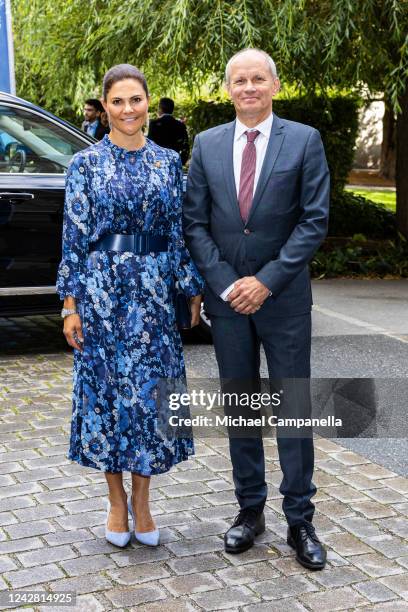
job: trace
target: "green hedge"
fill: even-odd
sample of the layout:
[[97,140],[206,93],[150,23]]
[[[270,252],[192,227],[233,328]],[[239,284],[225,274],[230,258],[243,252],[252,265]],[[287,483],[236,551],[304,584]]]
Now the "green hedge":
[[[340,193],[346,183],[349,172],[352,167],[355,143],[358,127],[358,111],[359,103],[357,98],[348,96],[325,97],[321,96],[312,97],[308,96],[288,99],[275,100],[273,104],[274,110],[280,117],[311,125],[320,131],[324,144],[332,181],[332,192]],[[199,100],[196,104],[177,104],[176,114],[186,116],[189,130],[192,138],[199,132],[214,126],[231,121],[236,117],[233,105],[229,102]]]
[[332,193],[330,208],[329,227],[328,236],[347,236],[351,237],[355,234],[363,234],[366,238],[373,239],[393,239],[397,237],[396,217],[394,213],[375,203],[361,196],[354,195],[346,190],[340,193],[336,192]]

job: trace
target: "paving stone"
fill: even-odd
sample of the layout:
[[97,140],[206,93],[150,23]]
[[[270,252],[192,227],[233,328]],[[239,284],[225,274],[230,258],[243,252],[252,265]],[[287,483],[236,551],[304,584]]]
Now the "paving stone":
[[17,474],[14,478],[10,475],[5,474],[0,476],[0,487],[3,487],[16,484],[15,483],[15,479],[17,479],[18,481]]
[[214,492],[225,491],[234,489],[233,485],[230,482],[223,479],[218,479],[216,480],[206,481],[207,486],[211,488]]
[[327,560],[330,567],[341,567],[345,566],[350,565],[350,563],[346,558],[342,557],[337,553],[334,551],[328,548],[327,553]]
[[143,563],[127,568],[115,569],[109,570],[105,573],[115,582],[122,585],[132,585],[168,577],[170,574],[163,563],[148,563],[144,564]]
[[396,518],[382,519],[377,522],[381,527],[390,531],[396,535],[403,538],[408,539],[408,519],[401,517],[394,517]]
[[58,517],[54,519],[62,528],[66,530],[75,529],[83,527],[88,527],[98,525],[104,523],[106,518],[106,512],[101,512],[96,511],[92,512],[88,512],[81,514],[70,516]]
[[[165,603],[165,612],[194,612],[197,608],[186,598],[178,597],[180,598],[166,598]],[[135,607],[129,608],[130,612],[163,612],[163,603],[159,600],[151,603],[141,604]]]
[[5,556],[1,556],[0,559],[0,574],[4,573],[17,568],[17,566],[9,557]]
[[277,559],[270,561],[270,564],[285,576],[289,576],[301,574],[306,574],[310,572],[296,561],[295,557],[282,557]]
[[44,560],[46,559],[47,563],[53,562],[57,562],[73,558],[77,556],[71,547],[67,545],[45,549],[43,548],[31,552],[21,553],[16,555],[19,560],[24,567],[31,567],[44,564]]
[[382,533],[377,525],[373,522],[361,517],[351,517],[339,520],[339,525],[359,538],[364,539],[368,537],[382,536]]
[[389,487],[400,493],[404,494],[408,494],[408,478],[398,477],[394,478],[388,478],[385,480],[380,482],[388,487]]
[[408,557],[402,557],[395,560],[398,564],[404,568],[408,569]]
[[65,578],[61,580],[57,580],[49,584],[50,589],[54,592],[59,591],[73,591],[79,594],[96,592],[111,588],[112,585],[110,581],[107,577],[100,574],[86,574],[88,575],[71,578]]
[[6,463],[0,463],[0,474],[9,474],[21,471],[24,471],[25,468],[20,464],[16,462],[8,462]]
[[355,466],[351,468],[351,472],[356,472],[362,474],[371,479],[376,479],[395,478],[397,475],[393,472],[377,464],[370,463],[365,465],[359,466]]
[[211,456],[200,457],[199,462],[214,472],[232,471],[232,465],[230,460],[225,457],[218,455],[213,455]]
[[296,596],[309,592],[317,590],[317,587],[309,580],[303,576],[286,576],[256,583],[251,585],[253,590],[264,599],[268,600],[279,599]]
[[[105,608],[98,600],[95,596],[91,595],[81,595],[76,598],[76,608],[78,611],[95,612],[103,612]],[[45,606],[43,612],[48,612],[49,608]],[[61,605],[58,610],[61,611]]]
[[69,576],[83,576],[81,575],[97,572],[115,567],[114,561],[108,557],[103,555],[96,555],[85,557],[72,559],[60,562],[60,565]]
[[384,482],[387,482],[394,479],[388,479],[385,481],[379,481],[369,478],[363,474],[355,473],[351,473],[349,474],[343,474],[338,476],[337,479],[342,482],[359,490],[365,491],[375,488],[381,488],[384,486]]
[[348,465],[358,465],[370,463],[369,459],[366,458],[358,454],[351,451],[346,450],[342,450],[339,452],[333,452],[328,453],[328,456],[343,464]]
[[344,485],[337,487],[331,487],[329,492],[331,496],[339,500],[344,503],[348,503],[349,502],[362,500],[363,501],[367,501],[367,497],[364,493],[346,485]]
[[367,581],[358,584],[354,584],[354,588],[366,598],[371,602],[375,603],[387,601],[398,598],[396,594],[384,585],[378,582],[374,581]]
[[24,509],[19,509],[14,511],[20,522],[25,522],[39,520],[47,518],[51,518],[65,514],[64,511],[59,507],[55,505],[38,505],[40,506],[31,507]]
[[191,599],[202,608],[207,611],[226,609],[242,606],[259,601],[257,597],[249,589],[244,586],[238,586],[236,587],[229,587],[204,593],[191,595]]
[[388,487],[384,487],[382,488],[378,488],[367,491],[367,495],[377,501],[383,504],[399,503],[407,501],[405,496]]
[[216,506],[226,504],[230,504],[236,502],[236,498],[235,494],[233,490],[229,490],[227,491],[222,491],[205,495],[204,498],[207,501],[212,505]]
[[314,440],[314,444],[315,448],[328,453],[334,452],[338,452],[343,448],[339,445],[328,439],[322,438],[317,438]]
[[180,472],[175,472],[172,474],[174,480],[180,483],[192,482],[197,481],[205,481],[214,479],[214,473],[210,470],[206,468],[201,468],[194,470],[188,470]]
[[102,510],[106,511],[106,503],[107,505],[106,497],[98,497],[94,498],[68,502],[64,503],[64,508],[72,515],[86,513],[92,511],[98,510]]
[[19,461],[30,460],[34,460],[39,458],[41,456],[33,450],[20,450],[18,451],[2,453],[0,455],[0,463],[10,463]]
[[377,604],[372,604],[364,608],[364,612],[407,612],[407,606],[406,601],[398,600],[393,600],[390,602],[384,602]]
[[0,499],[4,500],[8,498],[20,496],[43,491],[43,488],[38,484],[34,482],[29,482],[27,483],[13,484],[13,487],[8,486],[0,488]]
[[23,569],[4,573],[4,578],[11,584],[12,588],[17,589],[41,583],[47,582],[63,577],[63,572],[54,564],[48,564],[28,569]]
[[27,482],[41,482],[45,479],[53,478],[59,476],[60,474],[56,468],[45,468],[37,470],[25,470],[21,472],[17,472],[15,475],[15,478],[22,483]]
[[17,520],[15,516],[10,512],[4,512],[0,513],[0,526],[9,525],[17,522]]
[[384,584],[390,589],[404,599],[408,600],[408,573],[403,573],[405,574],[401,574],[380,578],[379,581]]
[[400,513],[407,517],[408,517],[408,502],[404,502],[404,503],[397,504],[393,504],[392,507]]
[[408,556],[408,543],[400,539],[389,535],[385,535],[380,538],[367,538],[366,541],[369,546],[389,558],[394,558],[402,556]]
[[34,521],[21,523],[13,525],[10,525],[5,528],[10,538],[14,540],[40,535],[55,531],[55,527],[48,521],[43,520]]
[[333,459],[328,459],[316,462],[316,467],[321,470],[328,473],[336,476],[346,474],[352,473],[356,468],[360,468],[361,466],[348,466],[336,461]]
[[216,520],[212,521],[201,521],[192,522],[187,525],[177,526],[177,530],[188,540],[202,538],[213,535],[224,534],[229,529],[230,525],[228,522],[221,520]]
[[0,542],[0,554],[8,554],[16,552],[25,551],[41,548],[45,545],[43,543],[38,537],[34,537],[30,538],[26,538],[14,540],[10,540],[2,542]]
[[369,519],[373,519],[390,517],[395,515],[395,511],[390,507],[380,503],[373,501],[367,501],[363,502],[354,502],[350,503],[351,508],[356,511],[359,512]]
[[319,504],[318,509],[319,512],[325,515],[332,520],[342,519],[353,516],[356,516],[356,513],[350,507],[343,503],[339,501],[324,501]]
[[205,592],[221,588],[223,584],[208,572],[201,572],[199,573],[195,573],[163,579],[160,582],[172,595],[177,596],[188,594]]
[[64,490],[89,484],[87,480],[83,476],[77,475],[67,477],[69,476],[62,476],[53,478],[41,479],[42,484],[46,487],[52,491],[60,489],[64,489]]
[[307,612],[306,608],[296,599],[292,598],[287,598],[277,601],[270,601],[256,604],[252,604],[244,607],[243,610],[245,612]]
[[211,552],[220,551],[223,549],[223,540],[215,536],[211,536],[198,540],[192,540],[169,543],[167,546],[177,557],[189,556],[193,554],[199,554]]
[[174,526],[180,525],[181,526],[190,523],[192,520],[192,514],[185,512],[182,513],[164,514],[156,516],[155,519],[156,525],[159,529],[163,527]]
[[404,572],[403,568],[394,561],[387,558],[377,553],[371,553],[373,554],[362,555],[358,555],[354,557],[349,557],[349,561],[354,565],[365,572],[365,573],[374,578],[397,574],[403,573]]
[[86,529],[80,529],[73,531],[59,531],[42,536],[46,541],[49,546],[55,546],[77,542],[82,542],[86,540],[94,540],[94,536],[91,532]]
[[64,456],[59,455],[55,457],[43,457],[36,459],[24,460],[23,463],[28,470],[32,470],[49,467],[55,467],[62,466],[68,462],[68,459]]
[[226,518],[228,519],[234,517],[238,514],[239,510],[237,503],[233,504],[226,504],[221,506],[201,508],[193,510],[193,514],[199,519],[203,521],[210,520],[222,519]]
[[[317,509],[314,515],[313,520],[313,524],[318,534],[335,533],[341,531],[339,525],[330,520],[326,515],[321,515]],[[282,524],[286,530],[286,522]]]
[[332,611],[354,609],[367,603],[367,600],[350,587],[346,587],[342,588],[334,589],[319,593],[311,593],[305,594],[302,598],[302,602],[313,611],[319,612],[323,610],[328,610]]
[[161,500],[157,503],[160,507],[166,514],[170,514],[176,512],[184,513],[186,511],[190,511],[197,508],[202,508],[210,506],[209,502],[202,497],[197,495],[197,496],[184,497],[172,499]]
[[372,549],[352,535],[347,533],[341,533],[339,534],[331,534],[321,537],[325,544],[326,544],[333,548],[338,554],[345,557],[357,554],[371,553]]
[[165,591],[152,582],[151,584],[137,585],[125,588],[116,588],[105,592],[104,594],[113,604],[116,608],[123,607],[128,608],[132,606],[142,604],[142,603],[165,599],[166,595]]
[[178,484],[165,487],[160,487],[163,494],[170,498],[184,497],[206,493],[211,491],[204,483],[200,482],[188,482],[186,483]]
[[262,561],[255,563],[250,563],[222,569],[216,572],[216,576],[220,578],[228,585],[241,585],[250,584],[251,588],[253,588],[253,583],[272,579],[280,576],[280,572],[276,568],[276,567],[267,561]]
[[109,554],[118,549],[106,540],[104,536],[105,529],[102,525],[103,537],[96,539],[89,539],[83,542],[77,542],[73,543],[75,548],[81,556],[91,556],[99,554]]
[[222,555],[233,565],[238,565],[245,564],[258,561],[270,560],[274,560],[277,556],[277,550],[278,544],[271,546],[257,543],[247,551],[239,555],[227,553],[222,549]]
[[0,501],[0,512],[18,509],[27,507],[35,505],[33,500],[28,497],[12,497]]
[[227,567],[227,561],[214,553],[210,553],[208,554],[202,554],[195,556],[179,558],[180,559],[171,559],[167,560],[167,565],[178,575],[183,575],[198,572],[210,571]]
[[331,569],[325,569],[325,571],[319,572],[315,572],[312,577],[320,584],[328,589],[336,587],[346,586],[363,580],[366,578],[365,574],[356,568],[350,567],[339,567]]
[[57,490],[52,492],[48,492],[40,493],[35,495],[36,500],[41,504],[63,503],[75,500],[81,499],[85,499],[85,497],[78,489],[74,488],[73,489]]
[[149,547],[140,545],[136,547],[130,547],[118,553],[111,554],[111,557],[119,567],[125,567],[133,565],[137,565],[143,563],[149,563],[166,560],[170,555],[168,550],[164,546],[154,547]]

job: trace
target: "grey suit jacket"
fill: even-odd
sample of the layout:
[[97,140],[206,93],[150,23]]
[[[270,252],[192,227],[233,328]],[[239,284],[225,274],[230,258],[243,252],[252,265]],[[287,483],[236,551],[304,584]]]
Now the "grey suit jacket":
[[233,142],[235,121],[213,128],[196,135],[187,182],[187,190],[183,212],[183,220],[186,243],[195,262],[206,282],[204,301],[205,310],[210,314],[225,316],[238,315],[231,307],[219,297],[228,286],[241,277],[254,275],[274,293],[264,303],[262,308],[267,309],[270,316],[292,316],[310,311],[312,302],[308,263],[327,233],[329,202],[329,174],[321,137],[317,130],[306,125],[282,119],[274,114],[272,129],[249,216],[246,224],[241,220],[233,172]]

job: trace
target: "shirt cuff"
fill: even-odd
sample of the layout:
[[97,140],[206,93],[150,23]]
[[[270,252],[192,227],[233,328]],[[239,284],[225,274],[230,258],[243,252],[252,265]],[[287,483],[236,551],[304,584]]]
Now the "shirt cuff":
[[230,292],[234,289],[235,283],[233,283],[227,287],[220,295],[221,299],[224,301],[228,301],[227,298]]

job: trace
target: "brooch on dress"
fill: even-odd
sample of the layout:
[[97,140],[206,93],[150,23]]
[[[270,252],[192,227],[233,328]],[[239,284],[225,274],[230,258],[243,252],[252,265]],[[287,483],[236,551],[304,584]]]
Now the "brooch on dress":
[[160,161],[156,161],[154,165],[155,165],[155,167],[159,168],[161,167],[161,163]]

